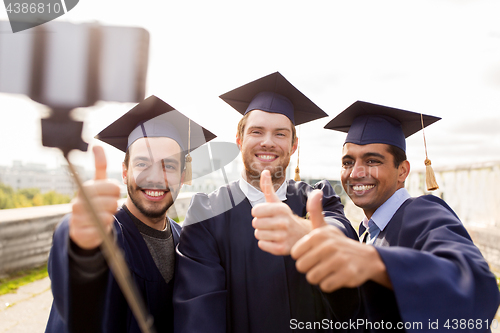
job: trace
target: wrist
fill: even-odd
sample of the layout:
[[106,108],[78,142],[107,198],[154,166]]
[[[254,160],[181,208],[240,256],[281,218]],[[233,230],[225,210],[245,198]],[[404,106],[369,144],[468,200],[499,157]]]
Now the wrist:
[[375,246],[367,245],[367,249],[369,253],[368,257],[370,265],[370,279],[377,283],[390,289],[392,289],[392,283],[389,278],[385,264],[380,256],[380,255]]
[[92,256],[99,252],[100,252],[100,250],[99,246],[86,248],[82,247],[78,244],[70,237],[69,238],[69,246],[72,252],[79,256],[86,257]]
[[300,226],[301,232],[300,238],[308,234],[313,230],[312,225],[310,220],[303,218],[300,217],[296,215],[294,215],[294,217],[297,222]]

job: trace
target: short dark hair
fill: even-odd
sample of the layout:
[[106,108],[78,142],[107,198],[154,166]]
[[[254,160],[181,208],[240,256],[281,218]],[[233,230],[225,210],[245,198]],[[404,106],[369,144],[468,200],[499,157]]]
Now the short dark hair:
[[388,152],[393,156],[394,164],[395,168],[398,168],[403,161],[407,160],[407,157],[405,151],[398,147],[392,145],[388,145]]
[[[183,151],[179,154],[181,155],[180,159],[181,165],[181,174],[184,170],[185,166],[185,158],[187,154],[187,152],[185,151]],[[129,167],[129,159],[130,161],[129,147],[126,151],[125,156],[125,157],[123,162],[128,170]]]
[[129,167],[129,160],[130,158],[129,149],[127,149],[125,155],[124,161],[123,162],[128,170]]

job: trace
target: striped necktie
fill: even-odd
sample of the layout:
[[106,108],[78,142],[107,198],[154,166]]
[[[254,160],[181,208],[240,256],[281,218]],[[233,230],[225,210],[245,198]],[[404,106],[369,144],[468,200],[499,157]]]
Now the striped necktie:
[[368,223],[368,229],[366,229],[364,233],[360,237],[363,243],[372,244],[373,244],[380,232],[380,230],[374,222],[370,219]]
[[368,229],[368,234],[367,244],[373,244],[375,241],[380,232],[380,230],[376,224],[370,219],[369,223],[368,224],[369,228]]

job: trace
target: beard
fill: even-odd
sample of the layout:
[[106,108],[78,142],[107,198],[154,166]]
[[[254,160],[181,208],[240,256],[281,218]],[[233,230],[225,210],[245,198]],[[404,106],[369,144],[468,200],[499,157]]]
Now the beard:
[[259,162],[253,162],[252,160],[252,156],[243,156],[243,161],[247,178],[247,182],[251,184],[254,182],[259,182],[260,178],[261,172],[265,170],[269,170],[271,175],[272,183],[277,184],[281,183],[284,178],[286,178],[286,168],[288,167],[290,160],[290,155],[284,156],[278,165],[271,165],[263,167],[259,165]]
[[166,203],[162,205],[158,203],[149,205],[152,207],[147,207],[141,200],[140,193],[141,189],[133,184],[128,183],[127,188],[128,194],[132,202],[141,213],[145,216],[149,218],[156,219],[163,217],[166,212],[171,206],[174,200],[174,193],[170,192],[171,196],[170,200]]

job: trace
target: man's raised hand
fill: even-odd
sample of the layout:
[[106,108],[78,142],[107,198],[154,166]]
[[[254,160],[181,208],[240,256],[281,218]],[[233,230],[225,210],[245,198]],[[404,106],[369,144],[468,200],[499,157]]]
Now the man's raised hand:
[[275,192],[272,182],[269,170],[264,170],[261,174],[260,183],[260,187],[266,199],[266,203],[256,205],[252,210],[253,219],[252,225],[255,229],[255,237],[259,240],[258,245],[260,249],[275,255],[286,255],[290,254],[290,250],[296,241],[308,233],[312,228],[310,222],[293,214],[289,206],[281,202]]
[[307,207],[314,230],[296,242],[291,251],[291,256],[296,260],[296,267],[299,272],[305,273],[309,283],[319,286],[325,292],[331,292],[343,287],[358,287],[369,279],[389,288],[392,287],[384,265],[374,246],[359,243],[347,237],[336,227],[326,224],[322,215],[321,193],[315,190],[308,198]]
[[[107,167],[106,158],[102,147],[96,146],[93,149],[95,161],[95,179],[84,184],[85,191],[89,196],[93,206],[105,227],[108,233],[111,231],[114,219],[114,215],[117,209],[120,196],[120,188],[116,182],[106,178],[106,169]],[[99,232],[91,216],[90,211],[80,193],[73,202],[69,228],[69,234],[74,243],[83,249],[89,250],[98,247],[102,242]]]

